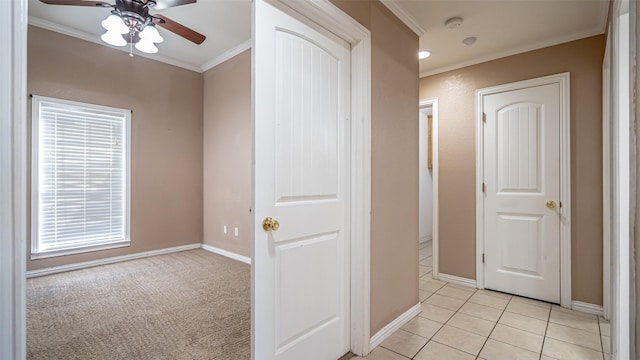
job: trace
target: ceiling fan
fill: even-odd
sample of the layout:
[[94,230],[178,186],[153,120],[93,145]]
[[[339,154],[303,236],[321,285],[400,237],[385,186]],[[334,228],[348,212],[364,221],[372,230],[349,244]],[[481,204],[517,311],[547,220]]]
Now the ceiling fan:
[[155,27],[159,26],[180,36],[196,44],[200,44],[205,40],[205,36],[185,26],[162,15],[148,13],[152,9],[160,10],[166,8],[195,3],[197,0],[116,0],[114,5],[101,1],[67,0],[39,0],[48,5],[64,5],[112,8],[111,13],[101,24],[108,31],[101,36],[102,40],[111,45],[118,46],[135,45],[136,49],[146,53],[156,53],[158,50],[155,44],[164,41]]

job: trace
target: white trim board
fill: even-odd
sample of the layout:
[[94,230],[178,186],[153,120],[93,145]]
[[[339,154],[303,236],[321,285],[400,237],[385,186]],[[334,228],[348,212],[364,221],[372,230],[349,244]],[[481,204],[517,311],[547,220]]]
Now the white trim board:
[[248,264],[251,264],[251,258],[235,253],[206,244],[201,244],[201,248],[207,251],[235,260]]
[[30,278],[55,274],[69,271],[116,263],[143,258],[160,255],[201,248],[200,242],[195,244],[192,244],[168,248],[143,252],[95,260],[65,265],[42,269],[28,271],[25,277]]
[[491,94],[550,84],[558,84],[560,88],[560,174],[560,255],[560,306],[567,308],[571,307],[571,195],[570,118],[570,76],[569,72],[485,88],[476,90],[476,230],[476,272],[477,288],[484,289],[484,265],[482,261],[482,255],[484,251],[484,198],[482,190],[484,164],[483,159],[484,146],[482,120],[483,116],[483,97]]
[[27,210],[27,153],[26,84],[27,44],[27,0],[17,0],[15,1],[0,1],[0,74],[0,149],[0,215],[0,281],[0,359],[22,360],[26,358],[26,293],[25,289]]
[[612,140],[611,101],[612,73],[611,70],[611,35],[609,30],[606,42],[605,51],[602,68],[602,88],[603,92],[602,105],[602,142],[603,176],[602,180],[603,196],[603,315],[605,319],[610,320],[612,314],[611,309],[611,285],[612,281],[611,268],[611,240],[612,228],[611,224],[612,210],[612,151],[611,146]]
[[433,239],[433,236],[431,235],[427,235],[420,237],[419,242],[420,243],[424,243],[429,241]]
[[351,305],[351,351],[358,356],[364,356],[369,353],[370,339],[370,275],[371,171],[371,32],[328,0],[301,1],[297,0],[267,0],[282,9],[283,5],[305,17],[297,20],[310,21],[332,32],[352,45],[351,46],[351,183],[358,186],[352,186],[351,197]]
[[438,277],[438,280],[443,281],[445,281],[453,284],[472,288],[476,289],[476,280],[447,274],[441,273],[440,273]]
[[374,335],[371,337],[369,346],[372,350],[393,334],[395,332],[416,316],[421,313],[421,303],[418,303],[410,308],[402,314],[385,326]]
[[571,309],[585,313],[590,314],[601,316],[603,315],[603,306],[594,304],[577,301],[572,301],[571,304]]
[[[129,52],[129,47],[119,47],[111,46],[103,42],[100,37],[95,35],[45,20],[33,16],[29,16],[29,25],[31,25],[62,34],[80,39],[97,44],[105,46],[118,51]],[[182,68],[200,73],[202,72],[201,68],[193,65],[158,54],[148,54],[140,52],[136,52],[135,55]]]
[[433,216],[432,223],[432,276],[437,279],[439,275],[439,154],[438,148],[439,140],[439,121],[438,98],[430,98],[419,101],[419,108],[432,107],[432,192],[432,212]]
[[399,3],[398,0],[380,0],[382,4],[386,7],[397,17],[410,29],[420,38],[426,32],[413,17],[406,12]]
[[[148,54],[136,51],[135,55],[200,73],[202,73],[222,63],[251,48],[251,38],[217,56],[200,66],[195,65],[158,54]],[[29,16],[28,24],[41,28],[83,40],[108,47],[112,49],[124,52],[129,52],[129,48],[125,47],[117,47],[108,45],[101,40],[99,36],[82,31],[66,26],[55,23],[33,16]]]
[[233,48],[228,50],[216,57],[202,65],[200,71],[204,73],[205,72],[225,62],[247,50],[251,48],[252,39],[250,39]]
[[[493,53],[490,55],[457,63],[426,71],[420,73],[419,77],[422,78],[474,65],[502,58],[532,51],[569,42],[574,41],[604,33],[604,28],[599,25],[591,29],[580,33],[564,35],[553,39],[547,40],[534,44],[520,47],[500,52]],[[607,13],[606,9],[603,13]]]

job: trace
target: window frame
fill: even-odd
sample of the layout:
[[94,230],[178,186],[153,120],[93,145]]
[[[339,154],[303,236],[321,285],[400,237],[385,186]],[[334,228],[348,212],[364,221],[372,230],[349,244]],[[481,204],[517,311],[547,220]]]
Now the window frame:
[[[31,198],[31,234],[30,239],[31,243],[30,260],[39,259],[118,248],[130,246],[130,223],[131,213],[130,208],[131,198],[130,194],[131,182],[131,110],[49,97],[32,95],[31,152],[31,188],[30,192]],[[123,132],[123,139],[125,143],[123,148],[124,176],[124,215],[123,224],[124,230],[123,239],[113,241],[67,247],[56,249],[41,249],[39,237],[40,221],[40,161],[39,154],[41,137],[40,128],[40,107],[43,102],[88,109],[117,113],[124,115]]]

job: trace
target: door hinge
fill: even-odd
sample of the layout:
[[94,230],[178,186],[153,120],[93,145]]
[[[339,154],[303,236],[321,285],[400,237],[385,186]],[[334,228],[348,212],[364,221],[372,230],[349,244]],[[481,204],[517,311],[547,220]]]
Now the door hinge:
[[482,257],[482,263],[485,263],[485,255],[483,252]]
[[562,203],[560,200],[559,204],[559,208],[562,208]]
[[486,117],[486,113],[483,112],[482,116],[482,120],[484,124],[485,123],[487,122]]
[[485,193],[486,191],[486,187],[484,181],[482,184],[482,192]]

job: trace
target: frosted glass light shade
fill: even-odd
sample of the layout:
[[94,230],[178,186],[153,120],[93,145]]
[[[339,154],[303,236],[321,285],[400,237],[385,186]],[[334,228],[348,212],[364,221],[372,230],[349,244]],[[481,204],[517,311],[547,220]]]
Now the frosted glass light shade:
[[158,48],[154,45],[154,43],[148,40],[142,39],[134,46],[139,50],[139,51],[152,54],[158,52]]
[[140,33],[139,35],[142,40],[149,41],[153,43],[159,43],[163,42],[163,39],[159,33],[155,26],[149,25],[147,25]]
[[106,19],[102,21],[102,25],[107,31],[111,31],[116,32],[120,34],[125,34],[129,32],[129,28],[125,24],[121,17],[114,14],[110,14]]
[[123,38],[121,33],[114,31],[110,30],[101,36],[102,40],[108,44],[115,46],[119,46],[119,47],[127,45],[127,41]]

